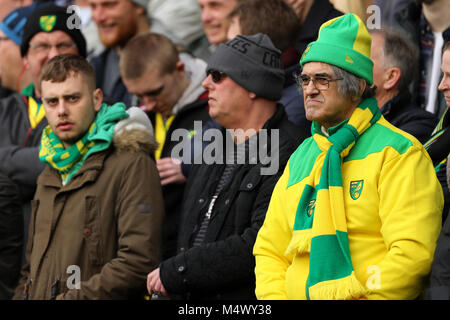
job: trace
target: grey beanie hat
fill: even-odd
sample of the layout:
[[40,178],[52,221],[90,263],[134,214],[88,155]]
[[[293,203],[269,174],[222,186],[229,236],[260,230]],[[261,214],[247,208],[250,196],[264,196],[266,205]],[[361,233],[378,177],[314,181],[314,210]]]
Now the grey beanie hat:
[[210,58],[206,71],[213,70],[217,70],[224,73],[241,86],[247,90],[252,92],[259,96],[272,101],[277,101],[281,98],[285,77],[283,66],[281,60],[281,52],[273,44],[269,37],[263,33],[259,33],[254,35],[248,36],[239,35],[224,44],[220,44]]
[[132,2],[137,5],[142,7],[143,8],[147,11],[149,2],[151,1],[149,0],[129,0]]

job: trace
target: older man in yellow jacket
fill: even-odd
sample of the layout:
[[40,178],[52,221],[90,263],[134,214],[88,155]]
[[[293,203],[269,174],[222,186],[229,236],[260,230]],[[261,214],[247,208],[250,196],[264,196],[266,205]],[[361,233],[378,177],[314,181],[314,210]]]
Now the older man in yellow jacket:
[[421,144],[414,137],[389,124],[380,113],[377,104],[369,87],[373,81],[370,53],[371,39],[362,21],[355,14],[347,14],[322,24],[317,41],[310,44],[301,58],[302,72],[298,77],[299,85],[303,91],[307,118],[312,121],[312,137],[304,141],[291,157],[283,175],[274,189],[264,224],[259,233],[254,248],[256,263],[256,294],[259,299],[414,299],[421,295],[428,275],[441,226],[443,195],[429,156]]

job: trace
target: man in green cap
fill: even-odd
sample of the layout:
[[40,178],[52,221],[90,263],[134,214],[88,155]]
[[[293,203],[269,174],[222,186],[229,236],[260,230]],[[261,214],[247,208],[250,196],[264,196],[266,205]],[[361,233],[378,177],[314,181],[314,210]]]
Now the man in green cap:
[[414,299],[420,295],[431,266],[432,259],[441,226],[441,213],[443,205],[443,195],[429,156],[418,140],[387,122],[381,114],[371,91],[373,63],[370,59],[371,38],[363,22],[355,14],[347,14],[322,24],[317,41],[310,43],[301,59],[302,72],[298,77],[299,89],[303,90],[306,116],[312,123],[312,137],[305,140],[291,156],[284,172],[274,190],[263,226],[258,234],[253,253],[256,259],[256,294],[259,299]]

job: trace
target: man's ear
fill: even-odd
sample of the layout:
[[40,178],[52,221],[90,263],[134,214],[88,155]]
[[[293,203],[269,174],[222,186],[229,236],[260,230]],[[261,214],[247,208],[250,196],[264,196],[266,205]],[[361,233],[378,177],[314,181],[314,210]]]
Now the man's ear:
[[26,56],[25,55],[22,59],[24,68],[27,69],[29,69],[29,62]]
[[135,4],[136,8],[136,13],[139,15],[146,15],[147,13],[145,9],[140,6],[139,6]]
[[185,65],[182,61],[178,61],[176,64],[176,69],[179,75],[180,74],[183,78],[185,74]]
[[391,67],[386,70],[384,74],[383,80],[383,88],[386,90],[390,90],[396,87],[397,86],[401,76],[401,70],[397,67]]
[[94,108],[97,113],[100,109],[102,105],[103,101],[103,93],[101,89],[99,88],[98,88],[94,90],[93,94]]

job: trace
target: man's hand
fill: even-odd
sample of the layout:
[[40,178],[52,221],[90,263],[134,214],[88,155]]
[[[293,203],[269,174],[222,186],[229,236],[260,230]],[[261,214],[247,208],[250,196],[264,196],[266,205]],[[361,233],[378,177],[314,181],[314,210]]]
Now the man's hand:
[[149,295],[156,294],[156,295],[165,297],[170,298],[170,297],[163,285],[160,278],[160,268],[157,268],[147,275],[147,287]]
[[181,170],[181,160],[174,158],[163,158],[156,161],[157,169],[158,169],[161,181],[161,185],[166,185],[172,183],[182,183],[186,181],[186,177],[183,174]]

